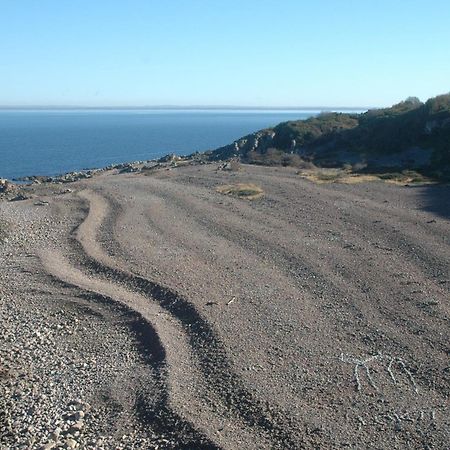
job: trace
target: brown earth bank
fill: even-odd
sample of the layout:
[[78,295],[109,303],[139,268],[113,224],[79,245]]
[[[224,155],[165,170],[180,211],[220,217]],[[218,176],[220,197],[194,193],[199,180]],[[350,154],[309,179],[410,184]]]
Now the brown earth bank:
[[450,186],[397,186],[376,181],[357,184],[317,184],[299,176],[294,170],[242,165],[238,171],[218,171],[215,164],[124,174],[112,171],[67,185],[43,184],[26,188],[26,200],[0,203],[1,223],[7,231],[0,246],[0,448],[173,449],[335,449],[448,448],[449,439]]

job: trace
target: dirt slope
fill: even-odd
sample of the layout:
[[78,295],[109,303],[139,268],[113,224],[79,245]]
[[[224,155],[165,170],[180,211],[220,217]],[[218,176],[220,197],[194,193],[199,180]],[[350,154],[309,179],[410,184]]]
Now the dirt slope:
[[[0,204],[1,216],[10,223],[10,240],[0,245],[3,271],[0,276],[3,337],[0,349],[0,383],[4,413],[0,418],[0,448],[38,448],[58,442],[67,448],[149,448],[222,449],[263,448],[444,448],[449,439],[450,195],[449,187],[400,187],[377,182],[355,185],[318,185],[302,179],[291,170],[244,166],[239,172],[216,171],[214,164],[156,171],[152,174],[104,175],[71,185],[72,193],[54,185],[36,186],[31,200]],[[250,182],[264,189],[264,197],[249,201],[217,193],[218,186]],[[14,403],[15,395],[33,384],[29,397]],[[81,427],[73,416],[79,405],[84,405]]]

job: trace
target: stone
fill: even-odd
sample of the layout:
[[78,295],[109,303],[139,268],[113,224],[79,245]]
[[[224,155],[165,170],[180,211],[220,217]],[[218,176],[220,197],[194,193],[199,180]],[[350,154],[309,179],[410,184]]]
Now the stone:
[[76,422],[70,427],[70,432],[74,433],[75,432],[79,431],[84,427],[84,423],[80,420]]
[[83,410],[78,410],[80,411],[76,412],[74,416],[76,421],[80,421],[79,420],[84,418],[85,416],[85,414]]
[[0,177],[0,193],[7,193],[15,190],[16,188],[16,186],[8,180],[6,179],[1,179]]
[[50,442],[46,444],[41,447],[41,450],[50,450],[56,447],[56,442]]
[[62,431],[63,430],[59,427],[57,427],[50,436],[54,441],[57,441]]
[[65,446],[67,449],[71,449],[76,448],[77,444],[77,442],[73,439],[70,438],[66,440]]
[[30,197],[23,194],[18,194],[18,195],[11,199],[10,201],[12,202],[17,201],[21,201],[29,199]]

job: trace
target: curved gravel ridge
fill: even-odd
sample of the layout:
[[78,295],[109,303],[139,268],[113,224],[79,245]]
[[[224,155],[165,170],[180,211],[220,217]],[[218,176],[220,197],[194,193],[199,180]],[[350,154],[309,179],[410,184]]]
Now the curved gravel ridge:
[[141,423],[150,427],[154,434],[166,436],[165,448],[212,450],[220,448],[195,429],[192,424],[179,416],[170,405],[169,394],[167,384],[167,371],[166,352],[158,334],[151,322],[147,319],[148,313],[145,309],[140,311],[129,298],[132,294],[123,291],[116,286],[107,285],[88,277],[69,264],[62,255],[58,255],[55,251],[48,253],[41,251],[40,258],[46,271],[59,283],[68,288],[81,289],[79,295],[89,299],[90,303],[101,304],[109,304],[116,310],[132,318],[132,327],[138,336],[144,351],[152,356],[147,358],[148,363],[152,366],[160,392],[160,397],[155,400],[144,393],[137,398],[133,409],[140,418]]
[[[408,398],[409,406],[420,416],[421,404],[436,404],[436,418],[445,416],[449,386],[444,364],[448,353],[448,281],[448,220],[420,210],[415,195],[418,190],[380,184],[353,186],[318,186],[300,179],[288,170],[275,174],[269,169],[245,167],[242,173],[232,174],[215,173],[211,170],[180,170],[179,173],[133,179],[133,189],[128,189],[128,181],[111,180],[98,186],[104,196],[109,196],[121,205],[121,213],[104,234],[121,236],[111,247],[111,254],[143,276],[156,268],[166,285],[175,286],[192,299],[191,292],[202,292],[203,306],[196,300],[200,309],[217,323],[230,351],[234,365],[244,366],[239,353],[245,342],[257,334],[260,348],[269,348],[274,345],[257,323],[270,323],[280,330],[286,329],[298,336],[301,330],[292,318],[302,314],[304,330],[295,347],[284,339],[282,345],[286,360],[300,362],[310,368],[309,359],[319,361],[312,374],[327,383],[320,395],[329,395],[347,371],[352,371],[351,361],[373,356],[378,376],[383,368],[388,379],[383,381],[385,391],[401,405]],[[311,420],[309,410],[317,401],[313,390],[303,397],[303,405],[296,408],[288,400],[295,378],[280,383],[268,393],[258,392],[260,398],[267,397],[286,410],[284,415],[301,417],[307,424]],[[252,203],[221,196],[214,192],[216,186],[238,181],[258,183],[267,188],[265,199]],[[389,373],[385,368],[391,359],[396,364],[406,391],[399,397],[389,385]],[[332,433],[317,433],[316,438],[325,448],[331,445],[343,423],[336,423]],[[224,296],[234,303],[228,307],[215,287],[228,283],[236,289]],[[261,375],[259,371],[242,372],[247,386],[253,385]],[[269,298],[270,302],[255,302],[250,295],[252,290]],[[232,337],[237,329],[232,323],[238,316],[241,338],[238,342]],[[407,372],[412,374],[420,390],[417,395]],[[396,235],[408,236],[413,245],[406,245]],[[446,435],[448,426],[442,422],[438,436]],[[293,423],[292,435],[305,434]],[[285,374],[275,366],[274,379]],[[213,284],[203,283],[201,277],[215,280]],[[385,438],[393,445],[395,438],[388,433]],[[236,264],[236,255],[242,268],[229,270]],[[133,230],[131,240],[122,230]],[[158,254],[149,258],[150,249],[156,249]],[[424,259],[416,249],[424,249]],[[253,318],[252,322],[243,320],[247,315]],[[372,382],[364,374],[362,382]],[[254,347],[259,358],[264,354]],[[317,355],[318,348],[323,349],[323,355]]]
[[[278,217],[269,218],[266,212],[253,211],[249,219],[230,215],[222,216],[217,221],[217,215],[208,215],[207,211],[218,207],[214,205],[207,205],[196,197],[173,192],[173,187],[163,185],[152,190],[152,195],[166,200],[167,208],[172,208],[168,215],[177,211],[190,216],[189,220],[193,222],[192,226],[201,236],[207,236],[210,229],[214,229],[214,239],[235,235],[234,243],[252,253],[252,257],[257,258],[262,249],[270,249],[271,256],[275,256],[281,260],[280,266],[288,268],[286,275],[289,276],[290,268],[301,266],[313,272],[315,282],[324,285],[330,290],[342,291],[352,289],[355,279],[363,279],[366,269],[364,265],[355,266],[353,254],[356,248],[368,254],[373,246],[388,255],[381,270],[387,274],[393,273],[401,266],[408,271],[408,277],[414,285],[428,285],[429,295],[442,297],[450,292],[450,283],[433,282],[429,277],[445,277],[448,273],[448,249],[443,243],[445,235],[423,234],[423,243],[405,244],[409,230],[401,229],[389,241],[376,230],[380,237],[377,243],[368,241],[355,230],[348,228],[330,234],[331,244],[346,249],[346,253],[340,253],[338,259],[331,255],[325,265],[317,258],[317,254],[295,253],[293,246],[300,247],[302,242],[307,242],[311,235],[290,225],[283,224]],[[264,235],[263,230],[269,223],[272,228],[283,228],[296,235],[295,240],[288,246],[274,235]],[[176,240],[177,235],[172,228],[173,224],[144,212],[152,222],[152,227]],[[446,303],[436,305],[434,315],[437,321],[436,329],[450,324],[450,309]],[[417,315],[427,315],[431,313],[417,305],[406,302],[403,311],[403,320],[410,316],[412,328]],[[390,320],[396,327],[398,318],[387,309],[378,310],[375,304],[371,314],[378,314],[378,320]],[[372,211],[366,210],[365,216],[358,210],[358,221],[366,227],[371,227]],[[330,240],[315,243],[320,252],[326,252],[330,245]],[[413,248],[414,260],[408,261],[407,248]],[[238,232],[243,225],[247,231],[244,236]],[[373,286],[370,295],[375,297],[378,293]],[[395,220],[389,216],[386,221],[391,223]],[[345,239],[341,238],[345,230]],[[429,241],[424,239],[430,235]],[[396,338],[401,338],[400,332]],[[366,309],[371,306],[366,304]]]
[[[243,388],[238,377],[232,371],[228,363],[225,350],[211,327],[201,316],[191,303],[172,290],[146,278],[134,274],[122,268],[104,252],[96,237],[109,216],[114,216],[115,212],[100,194],[87,190],[79,193],[80,197],[86,199],[90,205],[87,217],[76,229],[74,235],[79,246],[73,243],[77,253],[77,263],[88,270],[91,275],[89,281],[92,285],[92,274],[103,277],[110,282],[121,284],[130,291],[138,293],[140,297],[138,302],[133,302],[133,308],[137,308],[137,303],[144,304],[148,301],[156,301],[163,310],[168,312],[181,326],[182,331],[188,336],[191,353],[197,361],[202,374],[202,390],[211,390],[215,400],[214,409],[228,420],[242,421],[240,426],[260,429],[259,433],[271,442],[270,448],[294,448],[296,444],[290,441],[289,430],[292,425],[268,404],[262,404],[253,398],[251,394]],[[101,230],[113,237],[112,230]],[[44,259],[55,261],[55,254]],[[46,267],[48,271],[55,274],[55,268]],[[118,286],[113,286],[117,296]],[[57,267],[61,267],[62,263],[58,260]],[[258,437],[253,436],[253,445]],[[84,253],[80,254],[80,245]],[[71,271],[66,268],[65,273]],[[212,420],[211,415],[207,417]]]
[[[217,205],[206,204],[192,195],[186,195],[179,191],[176,185],[165,183],[155,183],[152,187],[152,197],[164,200],[165,212],[159,207],[157,216],[148,211],[141,212],[151,224],[152,228],[180,247],[184,244],[177,229],[177,222],[170,222],[169,217],[175,214],[184,215],[183,226],[190,222],[189,227],[206,243],[209,234],[216,243],[221,238],[225,239],[229,236],[234,236],[233,243],[228,242],[227,247],[237,245],[250,253],[252,259],[258,259],[262,251],[270,250],[271,258],[276,257],[280,262],[279,266],[288,269],[282,276],[298,275],[290,268],[300,266],[308,269],[301,274],[306,277],[321,291],[325,285],[328,291],[334,291],[336,296],[357,296],[359,288],[354,284],[357,279],[363,280],[366,269],[364,265],[354,267],[354,259],[353,255],[355,247],[368,253],[373,245],[351,229],[347,230],[345,240],[337,238],[337,232],[332,235],[332,244],[345,247],[345,253],[340,252],[338,260],[331,255],[325,265],[317,258],[317,254],[295,253],[293,247],[300,246],[302,241],[307,242],[310,235],[302,230],[295,230],[294,226],[284,224],[276,217],[270,219],[269,215],[252,210],[250,218],[245,218],[228,215],[207,214],[213,209],[218,209]],[[384,271],[386,275],[394,273],[401,266],[408,271],[408,277],[401,286],[428,285],[428,295],[433,296],[444,297],[450,288],[449,284],[432,282],[428,274],[419,266],[407,261],[401,251],[393,253],[393,248],[386,248],[378,242],[376,248],[389,255],[380,271]],[[364,308],[366,317],[370,308],[370,317],[358,325],[369,330],[373,328],[370,321],[387,322],[391,323],[389,331],[395,339],[395,347],[388,351],[395,351],[406,346],[412,348],[417,344],[406,343],[412,336],[404,336],[404,331],[398,329],[399,316],[388,307],[381,309],[375,304],[366,303],[360,306],[355,302],[343,302],[335,307],[350,308],[354,313]],[[402,325],[408,328],[413,335],[417,332],[417,316],[428,316],[432,312],[420,304],[416,304],[406,301],[402,313]],[[434,327],[434,332],[449,325],[449,312],[447,303],[435,304],[433,315],[436,321],[427,325]],[[277,236],[265,235],[263,231],[268,224],[274,228],[283,228],[297,234],[295,245],[278,242]],[[428,250],[426,258],[434,260],[435,264],[429,265],[430,269],[437,267],[434,249],[445,255],[446,247],[433,245],[433,250]],[[326,251],[330,244],[329,239],[316,244]],[[367,218],[360,221],[370,226],[371,211],[366,211]],[[378,286],[373,286],[370,293],[372,297],[378,296]],[[439,343],[442,351],[446,351],[445,335]],[[445,258],[443,255],[437,262],[441,267],[445,267]],[[304,279],[298,278],[298,288],[303,288]],[[392,247],[399,244],[396,239],[388,241]],[[188,251],[196,253],[196,249],[190,246]],[[238,232],[243,228],[247,229],[245,234]],[[423,381],[429,377],[423,373]],[[326,310],[320,314],[336,311]],[[107,234],[113,233],[109,227]],[[445,275],[440,268],[441,276]],[[289,279],[283,278],[286,284]],[[262,276],[261,268],[258,274]],[[221,254],[220,259],[226,258]],[[209,233],[212,228],[214,233]]]

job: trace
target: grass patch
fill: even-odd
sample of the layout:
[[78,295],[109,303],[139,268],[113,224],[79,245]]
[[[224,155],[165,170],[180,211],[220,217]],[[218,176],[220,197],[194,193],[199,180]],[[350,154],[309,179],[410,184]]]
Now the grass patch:
[[410,184],[429,184],[434,182],[431,179],[415,171],[407,170],[400,172],[372,173],[365,173],[353,172],[347,169],[333,168],[319,168],[321,169],[299,171],[298,174],[304,178],[310,181],[321,184],[330,183],[355,184],[367,182],[382,181],[388,183],[401,185]]
[[259,186],[252,184],[236,183],[238,184],[220,186],[216,189],[219,193],[249,200],[253,200],[262,197],[264,194],[264,192]]
[[405,170],[400,173],[396,172],[379,174],[378,177],[383,180],[389,183],[396,184],[413,184],[417,183],[424,184],[428,184],[433,182],[431,179],[415,171],[409,170]]
[[320,184],[327,183],[332,183],[337,182],[350,174],[342,169],[323,169],[316,169],[299,171],[298,174],[304,178],[309,180]]
[[337,182],[345,184],[356,184],[360,183],[376,181],[380,181],[380,179],[377,175],[357,174],[350,174],[339,179]]

